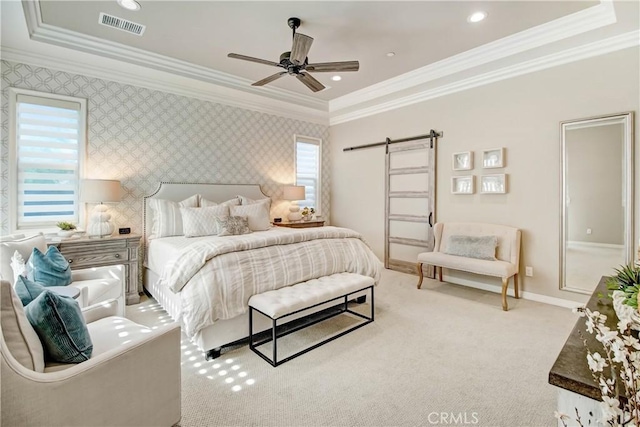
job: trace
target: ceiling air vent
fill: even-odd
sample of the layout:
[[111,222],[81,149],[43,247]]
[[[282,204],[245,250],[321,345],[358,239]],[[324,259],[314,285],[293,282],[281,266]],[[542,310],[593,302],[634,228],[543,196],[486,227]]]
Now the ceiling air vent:
[[131,21],[101,12],[99,16],[99,24],[114,28],[133,34],[141,36],[144,32],[146,27],[141,24],[135,23]]

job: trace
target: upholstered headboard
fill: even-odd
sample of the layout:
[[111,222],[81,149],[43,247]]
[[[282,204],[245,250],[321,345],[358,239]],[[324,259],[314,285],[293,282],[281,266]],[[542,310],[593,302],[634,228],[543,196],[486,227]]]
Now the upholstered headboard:
[[262,191],[258,184],[231,184],[197,183],[161,182],[158,187],[151,195],[144,196],[143,201],[143,255],[146,263],[146,245],[148,236],[152,227],[152,215],[150,214],[149,203],[149,199],[163,199],[178,202],[183,200],[195,194],[200,194],[203,198],[217,203],[221,203],[239,195],[252,199],[262,199],[268,197]]

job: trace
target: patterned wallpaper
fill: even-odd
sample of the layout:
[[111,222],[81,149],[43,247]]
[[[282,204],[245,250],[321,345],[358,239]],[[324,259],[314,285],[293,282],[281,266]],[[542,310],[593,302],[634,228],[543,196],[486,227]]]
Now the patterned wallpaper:
[[0,194],[1,234],[8,234],[8,197],[10,184],[8,180],[8,88],[15,87],[88,99],[88,143],[86,170],[88,178],[120,179],[124,192],[123,201],[111,209],[117,226],[130,226],[134,232],[142,232],[142,197],[153,192],[160,181],[185,182],[242,183],[259,183],[264,193],[274,199],[272,216],[286,216],[288,202],[281,201],[283,185],[292,183],[294,174],[294,133],[323,139],[322,215],[329,220],[330,207],[329,126],[322,125],[266,114],[173,94],[25,64],[1,61],[1,94],[2,122],[0,155],[1,169]]

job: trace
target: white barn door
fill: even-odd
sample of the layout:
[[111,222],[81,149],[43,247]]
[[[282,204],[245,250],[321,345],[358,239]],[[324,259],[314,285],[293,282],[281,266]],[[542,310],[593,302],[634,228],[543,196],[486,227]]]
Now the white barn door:
[[418,253],[432,251],[434,246],[433,225],[435,221],[435,190],[436,168],[435,159],[436,143],[426,138],[413,141],[387,145],[386,166],[386,189],[385,258],[385,268],[415,274]]

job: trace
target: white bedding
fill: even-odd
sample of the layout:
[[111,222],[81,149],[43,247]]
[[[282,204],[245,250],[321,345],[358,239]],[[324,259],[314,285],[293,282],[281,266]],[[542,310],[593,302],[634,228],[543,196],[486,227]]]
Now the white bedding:
[[246,235],[221,237],[213,236],[197,238],[172,237],[152,240],[149,251],[149,267],[161,273],[160,284],[168,287],[181,296],[183,330],[190,338],[219,319],[230,319],[247,312],[247,301],[252,295],[332,274],[343,272],[350,272],[372,277],[378,282],[381,269],[381,263],[358,234],[352,230],[334,227],[295,229],[277,227],[269,230]]

